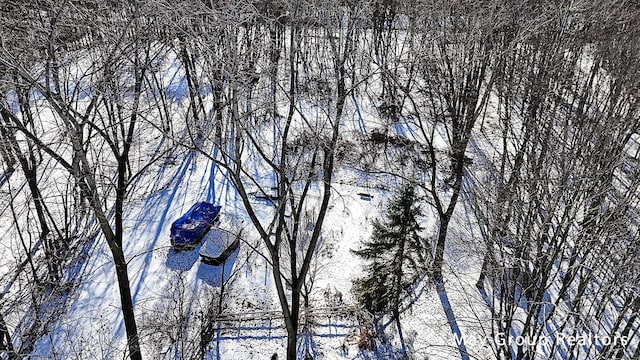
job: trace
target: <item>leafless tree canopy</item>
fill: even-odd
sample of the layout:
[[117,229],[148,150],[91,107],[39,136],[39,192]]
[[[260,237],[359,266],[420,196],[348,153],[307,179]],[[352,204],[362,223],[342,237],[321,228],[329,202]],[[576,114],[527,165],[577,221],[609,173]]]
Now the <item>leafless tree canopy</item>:
[[[435,217],[433,229],[426,229],[425,253],[433,254],[427,279],[445,294],[451,228],[461,226],[457,214],[467,212],[473,219],[467,244],[479,254],[478,289],[491,317],[476,324],[479,333],[528,335],[538,340],[533,345],[490,344],[495,359],[535,359],[542,341],[556,333],[587,334],[634,340],[621,344],[580,346],[577,343],[544,342],[544,351],[551,358],[639,358],[640,5],[624,0],[565,0],[566,1],[454,0],[289,1],[289,0],[4,1],[0,4],[0,217],[10,225],[4,239],[10,271],[0,274],[0,358],[17,359],[31,354],[37,341],[52,330],[80,279],[73,270],[86,259],[96,238],[105,240],[113,261],[130,359],[155,356],[164,343],[146,349],[139,340],[161,325],[134,311],[124,222],[138,181],[178,151],[206,158],[224,171],[260,241],[254,245],[269,265],[287,334],[287,360],[299,356],[300,316],[312,287],[338,171],[347,169],[376,178],[416,181],[425,206]],[[206,357],[215,319],[224,311],[225,288],[209,295],[192,324],[182,307],[173,311],[175,325],[199,329],[179,339],[181,356]],[[185,80],[180,94],[167,81],[173,71]],[[266,217],[255,201],[256,196],[269,205]],[[375,114],[361,115],[361,104],[370,104]],[[183,303],[184,289],[167,289]],[[170,305],[162,304],[155,310],[169,313]]]

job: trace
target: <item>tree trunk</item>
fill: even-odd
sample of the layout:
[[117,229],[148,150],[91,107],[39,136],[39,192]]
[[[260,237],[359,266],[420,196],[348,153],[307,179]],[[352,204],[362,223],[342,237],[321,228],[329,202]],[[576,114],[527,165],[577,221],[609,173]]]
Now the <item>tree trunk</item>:
[[287,360],[297,360],[297,337],[299,326],[300,302],[300,289],[297,285],[297,281],[293,281],[292,285],[291,302],[291,309],[290,316],[288,320],[287,333]]
[[393,309],[393,315],[397,329],[398,334],[399,338],[402,348],[403,353],[406,355],[407,353],[404,337],[401,324],[400,317],[399,309],[397,307]]
[[439,228],[438,235],[434,257],[433,268],[433,277],[435,281],[443,281],[442,267],[444,262],[444,253],[448,228],[451,216],[446,214],[440,216],[440,224]]
[[14,165],[15,163],[15,159],[12,153],[11,148],[4,139],[8,137],[9,131],[5,128],[5,124],[0,127],[0,137],[4,140],[0,142],[0,155],[3,160],[5,164],[6,170],[5,174],[8,178],[8,176],[15,171]]
[[214,303],[215,297],[210,300],[209,307],[205,314],[203,328],[201,332],[198,358],[205,360],[207,355],[207,348],[217,329],[213,326],[217,324],[216,320],[222,313],[226,283],[225,278],[225,268],[226,260],[221,266],[222,271],[221,276],[222,281],[221,283],[219,295],[215,304]]
[[[122,246],[123,240],[123,210],[126,191],[126,156],[120,157],[118,161],[118,183],[116,189],[115,214],[115,233],[107,216],[102,209],[100,201],[96,198],[97,188],[93,175],[85,170],[89,166],[85,154],[81,151],[76,151],[80,165],[76,165],[76,173],[79,179],[79,185],[84,195],[89,201],[112,254],[117,278],[123,317],[131,360],[142,360],[134,311],[126,260]],[[81,145],[77,141],[78,137],[74,137],[74,149],[81,149]],[[128,149],[125,149],[124,154],[128,154]]]
[[[50,280],[57,282],[60,278],[60,270],[59,259],[57,259],[57,254],[55,242],[48,240],[48,234],[51,232],[46,219],[46,212],[45,205],[42,199],[37,180],[37,166],[35,156],[31,147],[29,149],[29,159],[22,151],[14,134],[9,131],[3,131],[3,137],[12,152],[18,160],[26,180],[27,184],[32,196],[36,213],[40,226],[40,240],[44,246],[47,265]],[[14,115],[2,109],[2,116],[7,125],[11,122]],[[31,115],[27,112],[24,116],[28,117]]]
[[122,248],[115,244],[109,243],[115,264],[115,265],[122,310],[130,355],[130,360],[142,360],[138,336],[137,327],[133,306],[133,305],[126,261]]
[[286,359],[289,360],[296,360],[297,358],[297,327],[296,325],[295,330],[290,331],[288,327],[287,334],[287,342]]
[[[123,249],[123,243],[124,229],[123,224],[124,206],[127,190],[127,161],[131,142],[128,134],[127,139],[124,143],[122,155],[118,157],[118,178],[116,190],[115,213],[115,235],[111,240],[107,239],[113,256],[116,271],[125,327],[131,360],[142,360],[140,348],[136,321],[128,274],[127,264]],[[133,112],[129,132],[130,134],[135,123],[135,112]],[[138,89],[135,94],[140,94]]]
[[487,276],[489,262],[490,260],[489,250],[487,248],[487,253],[484,254],[481,270],[478,279],[476,283],[476,287],[479,289],[484,290],[484,283]]
[[[462,180],[464,176],[464,154],[468,143],[470,128],[468,128],[466,133],[452,143],[452,148],[454,151],[454,156],[452,160],[454,162],[453,175],[452,195],[444,213],[441,208],[438,209],[440,226],[439,225],[438,235],[434,257],[434,281],[443,281],[442,268],[444,261],[444,253],[449,224],[456,206],[461,190],[462,184]],[[435,193],[433,197],[438,197]]]
[[0,353],[4,353],[8,354],[8,359],[13,360],[19,358],[15,352],[12,342],[11,336],[6,325],[3,315],[0,312]]

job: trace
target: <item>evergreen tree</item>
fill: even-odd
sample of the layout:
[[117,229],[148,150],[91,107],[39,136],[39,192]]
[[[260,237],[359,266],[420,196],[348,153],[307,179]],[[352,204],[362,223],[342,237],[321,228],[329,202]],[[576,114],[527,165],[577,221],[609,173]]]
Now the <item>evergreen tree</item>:
[[388,205],[385,222],[374,220],[373,225],[374,229],[370,240],[366,241],[361,249],[352,251],[357,255],[368,261],[365,271],[365,275],[354,281],[354,292],[360,303],[368,310],[375,314],[390,312],[397,326],[400,339],[404,349],[404,343],[399,316],[399,309],[403,298],[411,293],[413,286],[419,278],[430,270],[432,257],[430,247],[425,245],[419,234],[422,229],[418,221],[421,211],[414,185],[410,183],[403,186],[393,198]]

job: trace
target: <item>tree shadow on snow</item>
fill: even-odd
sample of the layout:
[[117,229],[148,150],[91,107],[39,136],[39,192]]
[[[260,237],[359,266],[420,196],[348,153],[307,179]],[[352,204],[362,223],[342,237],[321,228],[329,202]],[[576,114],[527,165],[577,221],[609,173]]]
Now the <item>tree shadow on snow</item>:
[[464,340],[456,319],[455,315],[451,306],[444,282],[441,280],[436,282],[436,286],[437,292],[450,327],[451,331],[455,338],[460,340],[456,341],[459,352],[462,360],[470,360],[470,358],[465,345]]
[[226,260],[223,265],[217,266],[206,264],[201,262],[198,267],[197,273],[196,277],[205,283],[213,287],[220,287],[223,283],[228,281],[233,270],[233,267],[236,261],[240,248],[238,247]]
[[199,255],[200,244],[191,250],[185,250],[177,251],[172,247],[169,249],[166,260],[165,265],[170,269],[178,271],[185,271],[190,270],[198,259]]

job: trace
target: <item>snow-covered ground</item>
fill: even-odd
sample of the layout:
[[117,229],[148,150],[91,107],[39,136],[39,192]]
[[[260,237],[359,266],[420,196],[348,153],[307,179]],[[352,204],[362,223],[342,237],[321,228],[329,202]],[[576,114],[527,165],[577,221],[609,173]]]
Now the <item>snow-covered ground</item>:
[[[212,202],[223,207],[222,216],[241,218],[246,216],[239,198],[222,170],[205,157],[195,152],[176,148],[166,157],[172,159],[153,168],[136,181],[125,214],[125,252],[128,263],[133,298],[145,358],[156,358],[176,345],[169,340],[183,331],[186,338],[190,330],[179,329],[185,316],[201,316],[225,281],[224,316],[231,320],[221,324],[209,349],[212,357],[223,359],[249,358],[256,359],[268,358],[272,353],[284,353],[285,334],[271,275],[258,235],[250,229],[243,233],[243,243],[222,268],[200,263],[197,249],[177,253],[170,247],[169,234],[171,223],[198,201]],[[310,305],[317,313],[315,322],[302,341],[321,359],[355,358],[359,352],[354,335],[359,329],[359,317],[330,314],[326,308],[352,308],[357,306],[350,291],[352,281],[361,271],[360,259],[349,252],[370,236],[372,220],[381,216],[387,200],[398,181],[388,176],[367,175],[349,166],[340,165],[335,177],[330,207],[311,274],[314,279]],[[77,276],[81,281],[68,302],[68,308],[46,337],[38,339],[33,356],[92,359],[117,358],[127,351],[114,266],[106,241],[99,235],[93,242]],[[458,351],[434,287],[417,284],[415,304],[402,316],[415,354],[423,358],[448,359]],[[448,261],[456,268],[448,272],[446,281],[452,305],[464,334],[480,334],[477,323],[487,316],[473,283],[481,259],[469,247],[468,235],[461,230],[453,232],[447,253],[457,255]],[[375,109],[364,110],[360,107],[350,107],[354,125],[362,126],[361,117],[375,115]],[[266,216],[272,211],[271,205],[256,199],[256,207]],[[434,216],[424,216],[424,226],[432,231],[435,225]],[[333,295],[341,292],[341,304],[337,304]],[[395,132],[408,131],[399,126]],[[19,182],[17,175],[12,181]]]
[[[143,133],[138,135],[142,157],[167,150],[166,158],[151,167],[132,185],[125,213],[124,249],[128,264],[132,294],[144,358],[164,359],[192,355],[209,313],[221,305],[212,340],[208,347],[208,359],[269,359],[273,353],[284,355],[286,335],[270,268],[262,241],[251,225],[243,228],[240,247],[222,267],[203,264],[199,258],[200,245],[192,250],[177,252],[169,246],[170,225],[196,202],[205,201],[222,206],[222,216],[244,224],[251,224],[242,203],[224,170],[203,154],[174,144],[171,138]],[[309,305],[304,311],[300,346],[320,359],[363,359],[388,356],[359,350],[357,342],[358,334],[368,315],[359,309],[351,292],[352,281],[361,274],[363,262],[351,252],[371,236],[373,220],[381,217],[392,192],[402,180],[382,172],[364,173],[353,160],[348,158],[336,165],[329,209],[309,277],[312,282]],[[416,284],[414,298],[409,300],[401,316],[409,352],[417,359],[458,359],[463,342],[471,358],[486,359],[496,357],[489,343],[494,333],[492,314],[485,294],[476,287],[485,251],[476,219],[464,198],[457,207],[449,230],[445,252],[444,290],[426,281]],[[114,265],[107,243],[93,223],[86,232],[97,235],[86,247],[82,263],[66,272],[79,284],[68,294],[63,313],[34,347],[33,358],[82,359],[121,359],[127,348]],[[390,136],[425,142],[407,117],[390,125],[381,120],[373,100],[366,101],[354,97],[346,104],[341,142],[354,145],[364,161],[375,167],[401,172],[408,177],[419,175],[421,170],[402,165],[403,150],[391,147],[380,153],[359,147],[371,131],[387,127]],[[9,274],[18,260],[10,257],[23,251],[12,217],[14,212],[21,223],[29,213],[23,177],[17,172],[2,187],[0,213],[0,233],[5,235],[0,245],[4,261],[0,263],[0,275]],[[494,161],[506,150],[501,147],[499,126],[495,122],[495,110],[490,100],[487,119],[480,124],[467,152],[476,158],[463,183],[467,190],[495,168]],[[165,86],[174,102],[170,110],[183,115],[189,111],[182,103],[187,96],[184,75],[176,59],[170,59],[165,66]],[[44,167],[42,181],[55,194],[55,189],[71,181],[52,166]],[[425,237],[434,238],[437,228],[436,214],[427,204],[423,204]],[[257,160],[247,169],[268,188],[274,179]],[[252,199],[259,219],[267,222],[274,209],[268,201]],[[383,319],[386,329],[384,335],[392,346],[400,346],[393,327]],[[279,129],[274,124],[257,136],[268,142],[277,137]],[[444,152],[446,148],[445,133],[433,138],[436,150]],[[20,284],[18,280],[5,284],[7,297],[21,293],[11,288]],[[13,327],[21,321],[19,315],[8,315],[6,321]],[[301,107],[320,117],[321,110],[301,103]],[[319,190],[313,187],[311,198],[319,204]],[[259,159],[247,145],[247,160]],[[216,160],[217,152],[212,146],[208,155]],[[43,110],[42,117],[51,116]]]

